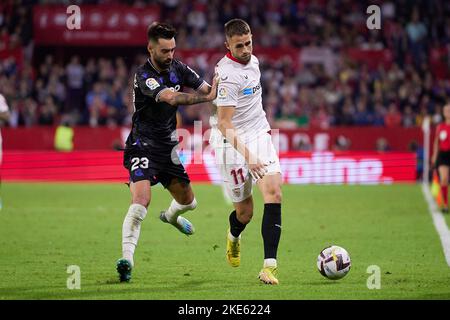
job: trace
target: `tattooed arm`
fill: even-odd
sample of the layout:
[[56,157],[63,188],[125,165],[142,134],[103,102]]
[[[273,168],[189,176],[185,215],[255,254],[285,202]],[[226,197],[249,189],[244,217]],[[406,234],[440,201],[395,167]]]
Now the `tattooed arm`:
[[158,96],[158,101],[163,101],[173,106],[182,105],[190,105],[205,102],[211,101],[215,99],[217,95],[217,90],[218,80],[215,76],[212,85],[210,89],[208,88],[208,94],[201,94],[206,91],[199,91],[202,93],[186,93],[174,92],[168,89],[160,92]]

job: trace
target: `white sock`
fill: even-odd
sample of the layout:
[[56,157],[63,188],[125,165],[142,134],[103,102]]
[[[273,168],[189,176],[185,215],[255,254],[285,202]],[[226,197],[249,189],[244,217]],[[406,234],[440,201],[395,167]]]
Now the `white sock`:
[[240,237],[236,237],[231,234],[231,232],[228,232],[228,237],[230,241],[235,242],[239,241],[241,239],[241,235],[238,236]]
[[171,204],[165,213],[166,219],[172,224],[176,223],[178,216],[186,212],[186,211],[195,209],[197,205],[197,202],[195,198],[194,198],[192,202],[190,204],[186,205],[179,204],[174,198]]
[[134,253],[134,246],[130,243],[126,243],[124,244],[123,245],[123,258],[124,258],[129,261],[130,261],[131,265],[134,266],[134,261],[133,257]]
[[143,206],[139,204],[131,204],[123,222],[122,235],[122,247],[123,257],[131,262],[132,265],[134,265],[133,257],[135,249],[136,248],[140,233],[140,227],[141,223],[144,219],[147,213],[147,209]]
[[272,258],[268,258],[270,259],[264,259],[264,264],[263,266],[264,268],[269,267],[277,267],[277,260]]

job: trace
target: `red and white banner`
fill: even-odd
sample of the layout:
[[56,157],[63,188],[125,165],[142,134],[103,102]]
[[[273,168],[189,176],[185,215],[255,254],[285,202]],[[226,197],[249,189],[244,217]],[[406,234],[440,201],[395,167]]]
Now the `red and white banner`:
[[137,46],[146,45],[147,41],[146,31],[148,26],[153,22],[158,20],[160,16],[160,9],[158,5],[147,5],[142,8],[116,5],[110,6],[104,5],[100,6],[90,5],[83,5],[79,6],[81,19],[80,20],[80,29],[69,29],[67,23],[69,17],[74,13],[67,13],[67,6],[33,6],[33,18],[34,40],[37,45],[82,45],[96,46],[111,45],[118,45]]
[[[291,152],[280,154],[280,160],[284,182],[288,184],[384,184],[412,182],[416,182],[416,155],[412,153],[347,152],[343,153],[323,152],[315,153]],[[122,152],[106,151],[81,151],[65,153],[51,152],[18,152],[9,151],[4,154],[1,176],[3,181],[40,181],[91,182],[128,182],[128,172],[122,167]],[[190,177],[193,182],[220,184],[222,180],[216,165],[212,152],[206,151],[198,157],[188,153],[181,154],[180,158],[184,164]]]
[[[378,139],[385,139],[389,151],[395,151],[406,152],[410,151],[411,143],[415,142],[422,146],[423,136],[421,128],[417,127],[412,128],[356,127],[336,127],[325,130],[315,129],[284,129],[274,130],[272,135],[275,145],[279,147],[279,151],[283,152],[299,150],[300,141],[309,146],[311,151],[320,151],[333,150],[338,137],[345,137],[350,142],[349,151],[371,151],[376,150]],[[23,150],[50,151],[54,150],[54,143],[55,127],[36,126],[28,128],[24,127],[16,128],[6,127],[1,129],[4,150]],[[122,146],[130,130],[126,127],[109,128],[105,127],[96,128],[84,127],[75,127],[73,141],[75,150],[110,150],[117,146]],[[201,128],[197,131],[194,127],[179,129],[179,135],[185,132],[191,133],[191,138],[198,136],[204,142],[208,141],[209,133],[209,128]]]

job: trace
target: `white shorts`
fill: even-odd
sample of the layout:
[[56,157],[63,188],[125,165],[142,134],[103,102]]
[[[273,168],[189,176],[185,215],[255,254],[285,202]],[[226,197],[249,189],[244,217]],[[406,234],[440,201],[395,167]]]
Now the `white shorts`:
[[[249,172],[247,165],[244,158],[229,142],[214,147],[216,161],[223,179],[224,185],[227,192],[233,202],[240,202],[252,195],[252,191],[253,179]],[[267,164],[267,171],[266,175],[281,173],[281,169],[279,159],[269,133],[263,133],[253,140],[246,143],[246,147],[264,163]]]

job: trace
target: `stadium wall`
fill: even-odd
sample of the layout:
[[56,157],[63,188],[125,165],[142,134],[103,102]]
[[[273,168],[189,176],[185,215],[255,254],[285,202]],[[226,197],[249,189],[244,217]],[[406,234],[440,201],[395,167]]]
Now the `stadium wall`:
[[[423,145],[423,134],[421,128],[395,128],[373,127],[337,127],[326,130],[314,129],[287,129],[273,130],[273,136],[281,152],[301,150],[318,151],[335,150],[338,137],[345,137],[350,144],[346,147],[348,151],[377,151],[377,143],[383,138],[387,144],[385,151],[407,152],[411,150],[413,142],[418,146]],[[54,138],[56,127],[38,127],[24,128],[2,128],[3,145],[4,151],[15,150],[54,150]],[[111,150],[122,147],[130,129],[126,127],[117,127],[113,128],[103,127],[98,128],[82,127],[75,127],[73,141],[75,151],[88,150]],[[190,133],[192,138],[195,135],[200,137],[204,142],[208,141],[209,132],[207,128],[198,130],[192,127],[179,130],[185,133]],[[302,140],[304,145],[299,145]]]
[[[375,184],[412,183],[416,181],[417,176],[416,169],[417,161],[415,153],[339,152],[288,152],[280,154],[280,162],[283,173],[284,183],[291,184]],[[128,171],[122,167],[122,152],[116,151],[84,151],[66,152],[44,151],[8,151],[4,156],[2,171],[2,181],[51,182],[128,182]],[[213,153],[210,149],[206,149],[200,154],[194,154],[190,152],[181,152],[180,157],[190,177],[193,182],[221,184],[221,177],[216,165]]]

